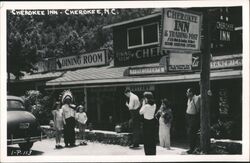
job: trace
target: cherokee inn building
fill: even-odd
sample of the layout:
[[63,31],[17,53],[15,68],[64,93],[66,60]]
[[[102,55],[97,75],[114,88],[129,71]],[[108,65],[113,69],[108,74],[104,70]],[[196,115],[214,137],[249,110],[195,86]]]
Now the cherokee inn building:
[[[19,81],[13,81],[9,84],[15,83],[12,90],[22,92],[24,87],[20,87],[20,84],[27,86],[24,88],[31,88],[54,93],[56,98],[59,93],[66,89],[70,89],[75,97],[75,104],[83,104],[87,107],[88,123],[92,123],[94,129],[109,130],[114,130],[114,125],[129,121],[129,112],[125,105],[127,99],[123,92],[126,87],[128,87],[141,98],[144,91],[152,91],[155,97],[159,109],[161,98],[167,98],[171,101],[174,116],[174,120],[172,126],[172,137],[176,138],[185,136],[185,112],[187,103],[186,90],[189,87],[194,87],[199,95],[200,67],[200,58],[202,54],[204,36],[202,32],[202,23],[201,8],[191,8],[186,10],[174,9],[166,9],[159,12],[155,12],[150,15],[108,25],[103,27],[103,30],[112,29],[113,33],[113,38],[114,58],[110,59],[106,50],[98,50],[94,52],[85,53],[79,56],[72,56],[61,58],[48,59],[40,63],[38,72],[31,75],[26,75]],[[213,95],[211,102],[211,125],[219,119],[224,120],[233,120],[235,137],[241,138],[242,122],[242,7],[229,7],[227,8],[215,8],[211,9],[212,17],[211,26],[212,30],[211,43],[211,56],[210,72],[211,88]]]

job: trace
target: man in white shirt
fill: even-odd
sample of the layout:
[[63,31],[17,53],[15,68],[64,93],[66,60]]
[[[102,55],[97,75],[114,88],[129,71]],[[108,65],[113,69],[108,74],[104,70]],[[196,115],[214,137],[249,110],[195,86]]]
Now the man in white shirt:
[[62,112],[63,117],[64,129],[64,137],[65,147],[72,147],[76,146],[75,143],[75,111],[72,107],[71,104],[72,102],[72,98],[67,96],[63,100],[63,104],[62,108],[63,114]]
[[139,147],[140,137],[140,119],[139,112],[140,102],[138,96],[131,92],[130,89],[127,88],[124,92],[125,96],[129,98],[129,102],[130,103],[126,102],[126,106],[127,106],[130,112],[131,117],[132,129],[132,138],[133,136],[132,145],[129,147],[131,148],[135,148]]
[[[197,133],[200,127],[200,117],[201,99],[201,95],[195,95],[194,92],[193,88],[188,88],[186,94],[188,99],[187,104],[186,114],[187,126],[187,131],[189,143],[190,148],[187,152],[188,154],[192,154],[194,151],[196,146],[197,138]],[[207,96],[212,96],[212,93],[210,89],[207,93],[209,95]]]
[[199,116],[199,112],[201,105],[201,99],[200,101],[201,96],[199,94],[198,96],[194,94],[194,92],[192,88],[188,88],[186,94],[188,99],[187,104],[186,114],[187,128],[187,132],[189,143],[189,150],[186,152],[189,154],[193,153],[194,149],[195,150],[197,138],[197,133],[199,129],[199,125],[200,125],[198,120]]

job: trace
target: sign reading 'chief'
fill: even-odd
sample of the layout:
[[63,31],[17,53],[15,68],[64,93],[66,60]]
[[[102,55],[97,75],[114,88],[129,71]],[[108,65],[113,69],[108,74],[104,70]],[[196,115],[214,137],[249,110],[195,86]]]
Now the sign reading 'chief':
[[105,65],[106,61],[105,60],[105,51],[103,50],[101,51],[94,52],[90,53],[87,53],[82,55],[76,56],[71,56],[62,58],[58,58],[56,61],[56,69],[58,70],[62,70],[75,68],[86,67],[97,66],[101,65]]
[[163,27],[162,48],[165,49],[183,50],[190,51],[199,51],[200,49],[200,45],[201,23],[201,15],[192,12],[180,10],[170,9],[164,9],[163,23]]

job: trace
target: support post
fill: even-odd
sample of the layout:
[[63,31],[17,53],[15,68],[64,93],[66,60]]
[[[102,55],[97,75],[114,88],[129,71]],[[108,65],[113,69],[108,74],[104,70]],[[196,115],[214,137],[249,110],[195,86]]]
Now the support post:
[[200,80],[201,100],[201,107],[200,114],[201,124],[200,142],[201,152],[204,153],[208,153],[210,148],[210,108],[208,92],[210,89],[210,58],[211,52],[210,54],[211,40],[211,31],[210,23],[209,19],[210,19],[208,10],[207,10],[203,12],[203,22],[204,42],[204,47],[202,51],[201,58],[201,69]]

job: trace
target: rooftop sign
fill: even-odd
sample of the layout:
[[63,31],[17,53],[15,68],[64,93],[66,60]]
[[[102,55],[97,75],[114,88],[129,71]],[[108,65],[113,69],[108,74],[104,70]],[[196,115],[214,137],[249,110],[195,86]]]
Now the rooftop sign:
[[201,25],[201,14],[196,13],[185,10],[168,9],[164,9],[163,12],[163,25],[162,44],[162,48],[171,50],[171,49],[175,50],[194,51],[200,51],[200,47]]
[[83,54],[78,56],[72,56],[60,58],[56,59],[56,70],[61,70],[77,68],[88,67],[94,66],[105,65],[106,63],[105,55],[105,51],[103,50],[99,51],[90,53]]
[[57,58],[48,59],[43,61],[38,62],[36,65],[37,69],[36,73],[46,72],[64,70],[78,68],[89,67],[94,66],[98,66],[105,65],[106,63],[106,59],[105,50],[101,50],[95,52],[87,53],[77,56],[72,56]]

